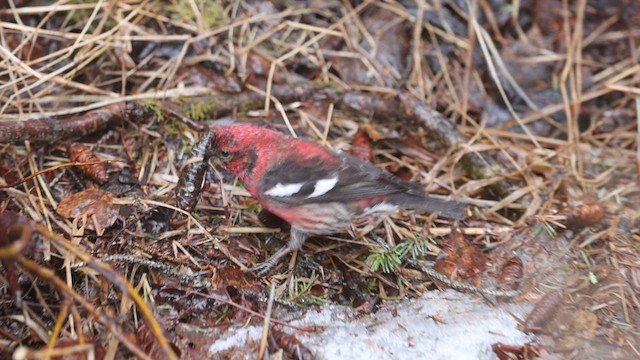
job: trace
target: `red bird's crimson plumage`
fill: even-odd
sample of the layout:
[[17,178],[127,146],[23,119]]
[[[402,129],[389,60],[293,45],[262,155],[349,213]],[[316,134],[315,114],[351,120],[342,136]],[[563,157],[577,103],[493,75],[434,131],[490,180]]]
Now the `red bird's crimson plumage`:
[[239,177],[244,183],[248,192],[262,204],[264,208],[291,224],[291,238],[287,247],[280,250],[264,263],[254,268],[262,274],[266,273],[286,254],[299,248],[309,234],[329,234],[345,230],[354,219],[374,213],[395,211],[400,208],[439,213],[450,218],[463,218],[465,204],[445,200],[425,194],[420,185],[407,183],[377,168],[370,163],[347,154],[335,152],[314,143],[292,138],[275,131],[252,125],[230,125],[216,129],[212,142],[213,150],[228,170]]

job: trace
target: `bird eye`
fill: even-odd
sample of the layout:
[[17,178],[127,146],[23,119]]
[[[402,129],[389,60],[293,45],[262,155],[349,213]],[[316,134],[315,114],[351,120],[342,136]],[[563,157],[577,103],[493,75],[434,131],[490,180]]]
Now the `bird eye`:
[[223,150],[219,152],[220,156],[223,160],[229,160],[231,157],[232,153],[226,150]]

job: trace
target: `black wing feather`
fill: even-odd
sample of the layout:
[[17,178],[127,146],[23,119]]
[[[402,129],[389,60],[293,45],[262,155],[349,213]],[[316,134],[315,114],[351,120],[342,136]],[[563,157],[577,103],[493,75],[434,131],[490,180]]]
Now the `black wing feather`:
[[[293,162],[287,162],[271,170],[264,175],[259,186],[261,194],[279,184],[303,184],[300,190],[291,196],[273,196],[263,195],[274,201],[289,205],[296,205],[312,203],[323,203],[339,201],[352,201],[404,192],[419,195],[423,195],[422,187],[418,184],[413,184],[405,182],[392,175],[380,170],[370,163],[343,153],[334,154],[342,161],[342,166],[326,167],[320,159],[316,161],[308,161],[303,165]],[[323,195],[309,198],[308,196],[314,192],[317,181],[337,177],[338,181],[333,188]]]

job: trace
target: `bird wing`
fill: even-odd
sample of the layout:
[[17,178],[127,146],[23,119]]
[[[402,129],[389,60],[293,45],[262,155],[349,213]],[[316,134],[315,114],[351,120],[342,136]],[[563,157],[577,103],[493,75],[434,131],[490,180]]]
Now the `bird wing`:
[[308,158],[303,161],[287,161],[266,172],[259,183],[259,191],[262,197],[287,205],[297,205],[313,203],[342,202],[359,200],[403,192],[423,194],[421,187],[416,184],[407,183],[377,168],[368,162],[343,153],[334,153],[339,162],[329,163],[320,159]]

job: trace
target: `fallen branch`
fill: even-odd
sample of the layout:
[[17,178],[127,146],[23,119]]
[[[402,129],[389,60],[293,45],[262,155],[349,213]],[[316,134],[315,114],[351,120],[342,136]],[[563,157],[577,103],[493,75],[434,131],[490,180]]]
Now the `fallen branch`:
[[[343,95],[341,106],[347,110],[356,111],[370,116],[374,119],[387,121],[390,117],[414,123],[426,129],[430,144],[435,145],[433,150],[438,150],[463,147],[468,141],[450,120],[440,113],[430,107],[423,101],[404,91],[399,91],[396,97],[385,96],[357,91],[350,91]],[[461,161],[462,165],[472,179],[486,179],[508,173],[499,163],[489,156],[483,153],[471,152],[463,155]],[[487,186],[501,199],[509,194],[513,186],[510,181],[504,179]]]
[[64,139],[84,136],[98,131],[104,129],[120,120],[127,119],[133,119],[142,117],[146,112],[143,107],[136,102],[124,102],[106,106],[68,119],[55,120],[49,119],[37,119],[21,121],[4,121],[0,122],[0,142],[5,143],[19,143],[24,141],[41,142],[53,142]]

